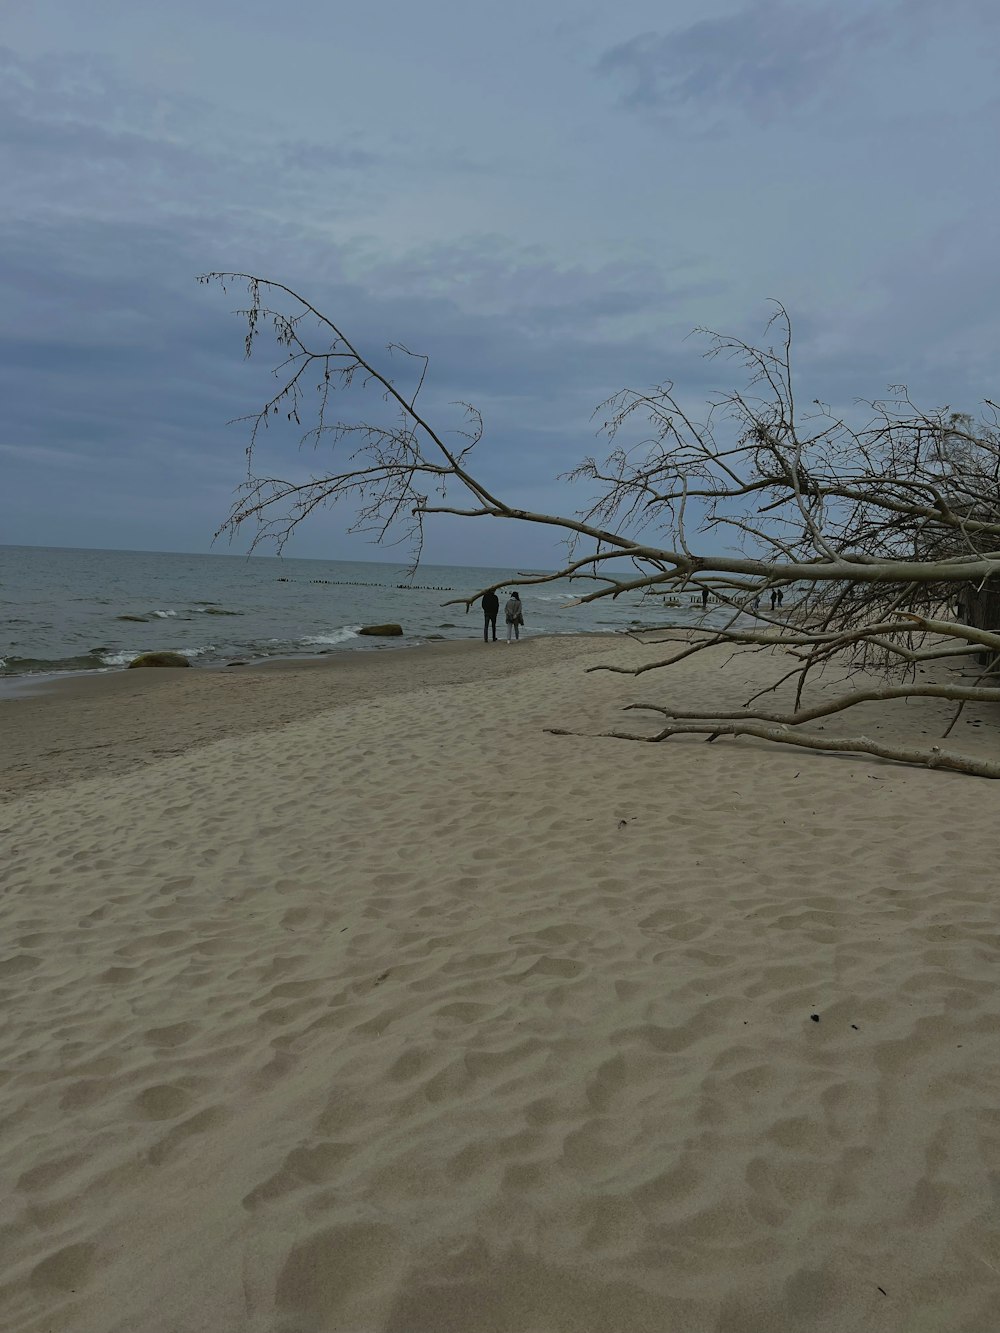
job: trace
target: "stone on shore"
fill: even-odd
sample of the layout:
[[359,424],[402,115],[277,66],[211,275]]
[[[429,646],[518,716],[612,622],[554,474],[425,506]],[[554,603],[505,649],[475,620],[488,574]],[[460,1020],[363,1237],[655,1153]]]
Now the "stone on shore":
[[129,669],[133,668],[156,667],[191,667],[188,659],[179,653],[167,651],[152,652],[139,655],[128,664]]
[[400,636],[404,633],[402,627],[398,624],[384,624],[380,625],[366,626],[360,628],[358,632],[361,635],[378,636]]

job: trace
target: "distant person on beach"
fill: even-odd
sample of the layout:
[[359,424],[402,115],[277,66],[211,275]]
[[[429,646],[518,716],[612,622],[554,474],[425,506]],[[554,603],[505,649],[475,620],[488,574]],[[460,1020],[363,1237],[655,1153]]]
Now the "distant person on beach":
[[703,609],[707,608],[708,604],[709,593],[707,588],[702,588],[701,593],[701,597]]
[[497,641],[496,625],[499,609],[499,598],[495,592],[488,592],[483,595],[482,604],[484,615],[484,628],[483,632],[484,642],[489,641],[489,630],[492,629],[492,641]]
[[512,633],[515,639],[519,641],[519,628],[524,624],[522,604],[518,592],[514,589],[505,606],[505,618],[507,626],[507,641],[510,645]]
[[779,588],[777,591],[777,603],[778,607],[781,607],[783,603],[783,591]]
[[775,611],[779,596],[777,590],[772,589],[770,596],[770,602],[771,612]]

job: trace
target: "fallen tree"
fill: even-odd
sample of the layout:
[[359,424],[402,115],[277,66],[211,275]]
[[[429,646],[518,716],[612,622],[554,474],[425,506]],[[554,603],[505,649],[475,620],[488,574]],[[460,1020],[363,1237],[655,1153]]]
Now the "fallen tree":
[[[996,405],[988,400],[980,422],[946,410],[922,411],[902,387],[856,411],[851,421],[815,400],[800,411],[793,382],[791,324],[780,305],[768,327],[777,344],[760,347],[704,331],[710,356],[731,358],[743,369],[746,386],[711,400],[701,421],[684,409],[670,382],[650,392],[624,391],[598,408],[612,450],[604,461],[587,457],[568,477],[589,486],[597,498],[577,515],[540,514],[512,504],[477,477],[470,457],[483,436],[483,419],[468,403],[456,442],[433,426],[420,406],[428,361],[398,344],[389,348],[412,374],[405,387],[354,345],[338,325],[288,287],[249,274],[213,273],[200,280],[247,288],[245,355],[267,331],[284,352],[274,394],[248,418],[247,476],[219,533],[254,527],[253,546],[270,539],[280,550],[293,530],[319,508],[345,501],[351,511],[350,530],[374,532],[377,541],[408,540],[414,569],[420,559],[427,519],[439,514],[543,525],[565,533],[568,559],[555,573],[519,577],[444,603],[470,606],[488,590],[567,579],[590,587],[574,601],[580,605],[636,591],[651,599],[702,589],[729,609],[728,622],[639,667],[592,667],[640,676],[722,643],[744,651],[790,654],[794,663],[769,688],[794,680],[794,708],[781,714],[746,707],[737,713],[680,713],[657,701],[643,706],[673,719],[655,735],[607,734],[654,742],[680,734],[747,736],[822,750],[854,750],[897,761],[1000,778],[1000,763],[930,747],[900,749],[863,736],[836,739],[797,729],[826,712],[842,712],[874,698],[940,697],[956,703],[948,732],[967,703],[1000,703],[1000,688],[989,683],[1000,666],[1000,630],[966,623],[954,609],[966,592],[1000,576],[1000,441]],[[310,410],[302,444],[330,446],[331,466],[296,482],[256,473],[256,453],[261,434],[278,415],[299,427]],[[896,682],[876,692],[867,683],[818,712],[802,705],[809,679],[833,660]],[[981,670],[974,684],[917,685],[918,664],[946,659],[970,663],[978,657]],[[333,405],[360,393],[378,415],[343,419]],[[716,556],[692,549],[692,532],[724,549]],[[644,430],[640,444],[624,443],[634,425]],[[791,605],[776,610],[787,591]]]

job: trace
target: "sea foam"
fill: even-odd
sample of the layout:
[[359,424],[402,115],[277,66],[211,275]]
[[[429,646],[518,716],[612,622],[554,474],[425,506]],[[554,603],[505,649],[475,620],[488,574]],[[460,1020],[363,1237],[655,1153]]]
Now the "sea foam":
[[305,645],[322,645],[327,646],[339,644],[357,637],[361,626],[359,625],[345,626],[325,634],[303,637],[298,642]]

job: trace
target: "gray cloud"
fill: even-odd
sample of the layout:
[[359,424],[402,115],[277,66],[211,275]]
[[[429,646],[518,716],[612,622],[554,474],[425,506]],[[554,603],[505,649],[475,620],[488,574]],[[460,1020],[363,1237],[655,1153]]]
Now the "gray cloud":
[[[871,77],[895,89],[902,68],[934,44],[942,29],[951,40],[959,33],[975,51],[974,30],[995,26],[999,15],[991,0],[959,0],[946,10],[922,0],[752,0],[741,9],[664,32],[646,31],[611,47],[599,58],[598,71],[625,84],[624,106],[657,114],[701,116],[710,128],[734,114],[745,114],[764,124],[818,105],[835,112],[851,112],[845,101]],[[941,89],[918,83],[906,91],[907,100],[938,99]]]
[[[446,244],[414,246],[391,258],[369,239],[327,246],[330,219],[393,186],[399,152],[278,140],[230,141],[216,128],[194,133],[205,108],[145,97],[95,63],[19,62],[8,53],[6,134],[0,139],[6,173],[20,182],[14,214],[0,230],[7,309],[18,313],[0,340],[0,395],[8,405],[3,463],[10,514],[3,531],[28,541],[40,495],[43,529],[80,543],[90,526],[113,521],[124,534],[146,530],[145,544],[177,543],[203,545],[226,512],[231,488],[239,479],[244,432],[225,423],[259,403],[273,388],[266,356],[242,363],[240,327],[228,314],[240,297],[197,288],[195,274],[222,263],[276,274],[333,314],[375,355],[395,338],[431,355],[433,363],[425,398],[434,420],[459,426],[454,400],[474,400],[488,417],[483,469],[498,484],[517,476],[521,493],[529,497],[594,446],[590,414],[598,400],[638,370],[658,372],[657,358],[643,336],[656,326],[670,290],[647,265],[609,260],[598,266],[552,260],[542,247],[515,245],[502,235],[456,238]],[[299,477],[323,461],[298,454],[292,431],[278,428],[264,438],[259,462],[268,470]],[[302,552],[330,550],[329,530],[306,537]],[[80,510],[81,482],[90,499]]]
[[[170,538],[152,535],[171,528],[191,533],[187,542],[202,546],[224,515],[239,475],[246,430],[225,423],[260,404],[274,387],[269,372],[279,353],[263,347],[250,364],[241,361],[241,327],[228,313],[242,302],[242,291],[197,288],[193,280],[204,239],[203,228],[52,220],[43,228],[7,229],[0,242],[11,262],[7,291],[23,314],[16,335],[0,341],[0,396],[8,404],[3,465],[11,511],[27,515],[44,494],[44,522],[73,542],[95,523],[115,522],[122,533],[146,532],[144,545],[170,546]],[[663,371],[654,346],[636,334],[609,342],[596,334],[601,319],[655,312],[652,275],[627,270],[573,275],[578,301],[563,276],[538,261],[525,272],[493,242],[494,264],[509,275],[508,310],[477,314],[475,293],[489,290],[489,273],[457,245],[448,268],[438,254],[413,255],[348,282],[340,272],[318,283],[309,255],[299,261],[311,274],[304,293],[343,323],[368,353],[388,366],[383,349],[394,338],[433,358],[424,401],[432,420],[450,430],[461,425],[456,399],[473,400],[485,414],[488,434],[480,450],[484,475],[500,486],[516,485],[526,503],[555,502],[553,478],[596,446],[590,415],[599,400],[635,373],[648,380]],[[299,455],[296,431],[281,420],[263,437],[258,463],[265,470],[296,478],[325,465],[328,451]],[[318,524],[296,548],[302,554],[352,548]],[[392,372],[406,378],[406,362],[396,358]],[[90,500],[80,512],[81,482]]]
[[816,97],[836,76],[837,68],[869,43],[886,38],[886,19],[874,8],[830,3],[812,6],[781,0],[760,0],[726,17],[705,19],[667,34],[643,33],[609,50],[599,62],[600,72],[621,77],[628,86],[625,105],[677,111],[729,107],[765,117],[787,111]]
[[[241,475],[245,431],[226,422],[257,405],[273,386],[268,354],[243,362],[241,327],[229,314],[240,296],[197,287],[194,275],[211,268],[243,268],[284,280],[337,319],[375,358],[394,339],[432,356],[424,403],[434,422],[457,428],[456,399],[474,401],[487,418],[479,462],[485,478],[529,506],[567,509],[584,500],[553,479],[601,445],[592,409],[614,390],[674,378],[689,408],[735,382],[731,365],[705,361],[689,329],[703,322],[753,338],[761,332],[768,294],[784,298],[794,315],[803,395],[843,403],[907,379],[921,397],[966,406],[993,389],[991,356],[1000,328],[983,275],[993,269],[998,188],[988,170],[999,124],[994,93],[972,44],[993,11],[954,0],[966,24],[949,27],[924,0],[908,0],[908,27],[887,32],[895,7],[765,2],[724,18],[709,0],[697,23],[617,47],[602,66],[632,89],[636,108],[672,116],[669,135],[654,116],[608,115],[606,83],[591,77],[597,48],[607,45],[608,15],[597,7],[570,32],[540,30],[531,10],[532,49],[518,51],[515,31],[495,71],[480,54],[486,38],[472,20],[458,32],[435,3],[418,24],[400,7],[417,47],[398,52],[340,28],[359,83],[298,99],[299,49],[274,74],[288,114],[253,116],[221,46],[204,56],[214,80],[147,78],[142,63],[66,49],[7,52],[0,60],[0,170],[9,187],[0,226],[0,471],[0,540],[204,549]],[[547,559],[549,540],[466,532],[448,524],[431,552],[439,559]],[[296,433],[279,423],[264,440],[260,462],[280,474],[302,476],[323,458],[298,453]],[[311,526],[292,553],[370,555],[329,518]],[[890,49],[877,115],[854,93]],[[935,61],[938,81],[915,109],[904,95],[907,79]],[[661,8],[638,0],[621,17],[624,32],[650,28]],[[371,100],[359,101],[372,48],[383,62]],[[697,130],[706,111],[724,118],[727,132],[708,142]],[[240,9],[245,49],[266,8]],[[761,124],[787,106],[798,113],[762,132]],[[303,18],[319,24],[326,10],[306,0]],[[808,115],[825,97],[822,138]],[[404,82],[420,69],[418,99]]]

